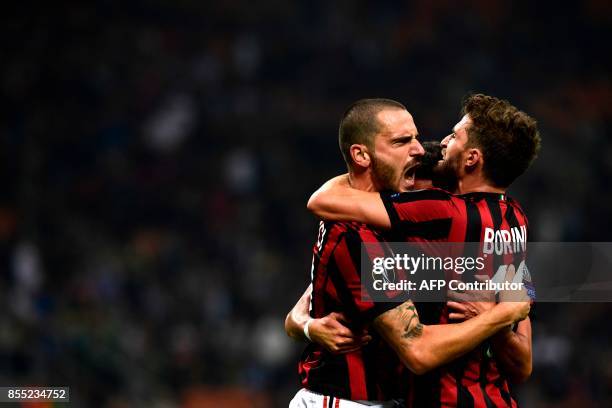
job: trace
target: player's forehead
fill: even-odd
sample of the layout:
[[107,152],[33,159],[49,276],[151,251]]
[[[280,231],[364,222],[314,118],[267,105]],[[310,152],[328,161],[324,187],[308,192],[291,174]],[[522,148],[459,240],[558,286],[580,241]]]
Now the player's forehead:
[[466,113],[461,119],[453,128],[453,132],[457,133],[463,130],[467,130],[467,129],[472,123],[472,121],[470,117]]
[[417,136],[418,132],[412,116],[409,112],[403,109],[398,109],[395,108],[391,109],[384,109],[377,114],[377,118],[379,122],[380,130],[380,134],[389,137],[402,135],[403,136]]

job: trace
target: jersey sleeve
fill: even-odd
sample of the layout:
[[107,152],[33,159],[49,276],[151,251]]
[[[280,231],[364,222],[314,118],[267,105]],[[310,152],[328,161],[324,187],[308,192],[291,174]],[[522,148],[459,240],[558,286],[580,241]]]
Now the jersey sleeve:
[[381,192],[380,195],[389,216],[392,230],[406,235],[419,236],[425,239],[441,239],[446,238],[455,210],[451,194],[442,189],[430,189],[399,193]]
[[374,257],[381,257],[390,256],[390,250],[385,242],[378,240],[373,231],[366,229],[348,229],[333,252],[334,259],[337,266],[337,275],[332,274],[331,278],[336,280],[335,285],[338,290],[338,296],[341,300],[350,304],[350,313],[365,325],[381,314],[396,307],[407,298],[408,294],[402,291],[376,291],[377,296],[373,297],[372,276],[371,270],[365,270],[363,275],[361,269],[362,261],[369,263]]

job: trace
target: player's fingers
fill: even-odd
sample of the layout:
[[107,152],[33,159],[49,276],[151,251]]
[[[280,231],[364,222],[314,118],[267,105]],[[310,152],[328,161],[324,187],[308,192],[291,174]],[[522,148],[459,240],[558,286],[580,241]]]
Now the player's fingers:
[[360,346],[356,346],[358,347],[347,348],[349,349],[343,349],[338,352],[338,354],[346,354],[357,351],[362,347]]
[[373,336],[369,335],[358,335],[360,336],[344,337],[338,337],[337,340],[339,342],[344,346],[345,346],[352,343],[359,344],[365,344],[371,341]]
[[342,343],[338,344],[337,344],[339,348],[344,349],[356,347],[360,347],[365,345],[372,339],[368,339],[356,338],[355,339],[351,339],[347,341],[343,341]]
[[344,341],[344,340],[336,343],[336,345],[335,345],[338,350],[343,350],[349,348],[355,347],[358,344],[354,341]]
[[360,337],[354,336],[350,336],[352,337],[336,337],[336,340],[337,344],[344,346],[355,343],[353,344],[359,343],[359,341]]
[[467,310],[467,307],[463,304],[458,302],[452,301],[447,301],[447,306],[454,311],[459,312],[463,312],[464,314]]
[[372,336],[370,335],[364,335],[359,339],[362,344],[366,344],[370,342],[372,340]]
[[475,280],[479,281],[480,282],[485,282],[490,278],[486,275],[474,275]]
[[465,320],[465,314],[461,313],[456,313],[454,312],[449,314],[449,319],[452,320]]
[[369,335],[365,335],[360,338],[355,338],[337,337],[334,342],[330,349],[333,353],[345,353],[357,350],[365,345],[373,338]]
[[340,337],[351,338],[352,338],[356,337],[355,333],[348,328],[344,326],[339,325],[339,326],[335,328],[335,332],[334,334]]
[[335,345],[327,349],[334,355],[343,353],[345,351],[343,351],[344,349]]
[[362,345],[362,343],[361,343],[355,339],[352,339],[348,340],[344,339],[340,341],[339,341],[335,344],[335,348],[340,351],[347,350],[345,349],[350,349],[363,346]]
[[330,317],[333,317],[333,319],[344,325],[348,324],[348,320],[346,316],[341,312],[334,312],[330,314]]

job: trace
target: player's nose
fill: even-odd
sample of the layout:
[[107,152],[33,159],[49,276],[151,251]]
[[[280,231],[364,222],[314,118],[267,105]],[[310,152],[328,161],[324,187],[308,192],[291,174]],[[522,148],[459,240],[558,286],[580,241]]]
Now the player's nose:
[[451,136],[452,135],[448,135],[440,142],[440,146],[443,148],[446,148],[448,146],[448,142]]
[[424,149],[420,142],[417,139],[416,142],[411,151],[410,155],[413,156],[423,156],[425,153]]

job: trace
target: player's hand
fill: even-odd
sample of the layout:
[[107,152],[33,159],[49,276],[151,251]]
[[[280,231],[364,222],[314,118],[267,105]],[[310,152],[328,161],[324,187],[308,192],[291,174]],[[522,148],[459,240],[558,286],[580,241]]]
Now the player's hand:
[[510,315],[512,320],[516,322],[523,320],[529,315],[531,301],[507,301],[505,302],[501,302],[495,306],[497,308],[501,308]]
[[309,326],[309,334],[312,341],[322,346],[333,354],[341,354],[355,351],[367,344],[373,338],[366,332],[357,334],[352,331],[346,326],[347,321],[344,315],[340,313],[333,312],[323,318],[313,319]]
[[[449,320],[460,321],[467,320],[476,316],[488,310],[492,309],[495,305],[495,293],[492,291],[483,290],[479,291],[466,291],[460,292],[449,290],[447,294],[449,300],[447,303],[449,310]],[[484,282],[488,277],[476,275],[475,279],[480,282]]]
[[448,300],[447,305],[449,309],[449,319],[456,321],[462,321],[470,319],[477,316],[482,313],[493,308],[496,304],[493,302],[475,302],[467,301],[463,302],[449,301]]
[[[523,284],[520,290],[503,290],[499,291],[499,302],[530,302],[531,300]],[[505,277],[505,282],[512,282],[516,273],[514,265],[510,265],[507,269]]]
[[[531,300],[525,288],[523,287],[519,290],[503,290],[499,291],[499,302],[498,307],[503,307],[507,308],[514,318],[515,322],[520,321],[526,318],[530,310]],[[505,282],[512,282],[515,274],[515,267],[511,264],[507,269],[505,277]]]

